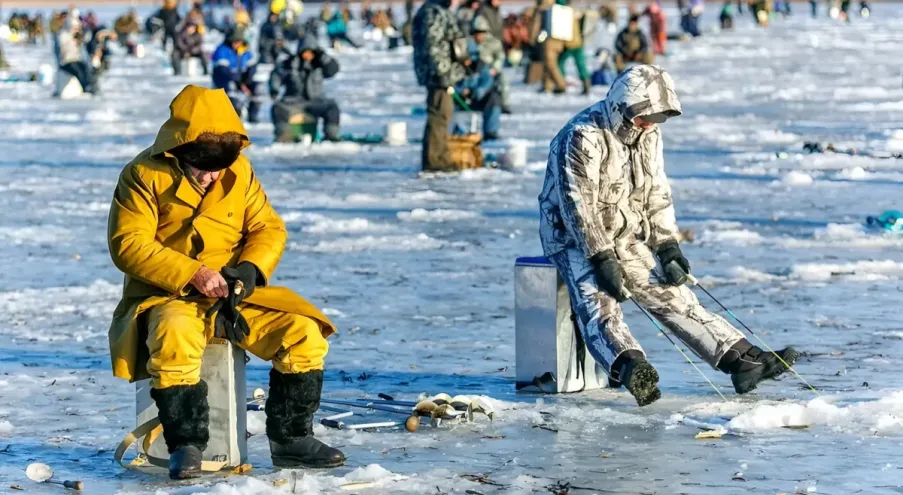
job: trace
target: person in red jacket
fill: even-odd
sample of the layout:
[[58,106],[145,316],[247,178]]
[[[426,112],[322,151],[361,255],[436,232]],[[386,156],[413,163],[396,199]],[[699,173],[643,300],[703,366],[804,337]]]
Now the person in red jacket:
[[653,0],[641,15],[649,17],[650,23],[650,34],[653,51],[656,55],[664,55],[666,51],[667,35],[666,17],[659,0]]

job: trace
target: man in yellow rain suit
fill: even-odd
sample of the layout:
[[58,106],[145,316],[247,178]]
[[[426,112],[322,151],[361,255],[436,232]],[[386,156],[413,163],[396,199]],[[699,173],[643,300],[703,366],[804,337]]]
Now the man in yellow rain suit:
[[114,376],[133,381],[150,377],[170,458],[169,473],[174,480],[199,476],[203,451],[208,441],[209,412],[206,383],[200,380],[200,366],[206,343],[216,333],[255,355],[272,363],[266,425],[274,465],[280,467],[332,467],[344,464],[344,454],[312,438],[312,416],[318,408],[323,379],[323,362],[328,349],[327,338],[336,328],[316,307],[288,289],[268,285],[283,252],[288,235],[283,222],[270,204],[247,158],[240,153],[251,142],[225,91],[188,86],[170,103],[171,116],[160,130],[153,145],[139,154],[121,173],[109,214],[108,243],[113,262],[125,274],[123,296],[115,312],[109,335]]

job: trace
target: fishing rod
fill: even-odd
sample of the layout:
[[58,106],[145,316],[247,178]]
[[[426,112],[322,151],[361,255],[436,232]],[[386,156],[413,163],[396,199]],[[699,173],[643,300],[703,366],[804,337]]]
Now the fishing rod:
[[728,401],[718,388],[694,362],[676,343],[660,324],[648,312],[637,300],[633,298],[631,294],[625,290],[625,295],[634,302],[637,307],[667,339],[674,347],[686,360],[705,380],[712,388],[724,401]]
[[707,289],[704,286],[700,285],[698,280],[692,274],[686,274],[687,280],[701,290],[719,306],[770,352],[790,371],[803,383],[818,396],[820,395],[816,388],[813,386],[804,378],[755,332],[739,318]]

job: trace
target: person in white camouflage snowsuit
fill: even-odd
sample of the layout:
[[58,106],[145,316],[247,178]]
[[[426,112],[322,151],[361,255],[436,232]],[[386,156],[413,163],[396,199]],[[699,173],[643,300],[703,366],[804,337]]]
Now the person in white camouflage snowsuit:
[[[412,27],[414,69],[419,84],[427,88],[427,117],[422,148],[422,165],[424,170],[433,171],[453,169],[449,153],[447,137],[453,110],[451,88],[466,77],[465,63],[469,63],[465,36],[459,27],[457,20],[450,10],[453,0],[427,0],[416,13]],[[463,41],[463,53],[456,53],[455,46],[461,46],[456,40]]]
[[[620,303],[632,297],[711,366],[730,374],[738,394],[750,391],[763,379],[775,377],[783,371],[783,365],[773,356],[753,347],[730,323],[703,308],[691,290],[683,285],[691,268],[680,250],[671,190],[665,172],[660,123],[682,113],[671,76],[655,65],[634,66],[619,75],[605,98],[572,118],[551,142],[545,182],[540,197],[540,235],[545,255],[552,261],[567,284],[578,325],[592,357],[607,370],[613,381],[625,385],[642,407],[660,398],[657,372],[645,359],[645,353],[626,325]],[[791,364],[797,356],[792,348],[786,348],[782,357]]]

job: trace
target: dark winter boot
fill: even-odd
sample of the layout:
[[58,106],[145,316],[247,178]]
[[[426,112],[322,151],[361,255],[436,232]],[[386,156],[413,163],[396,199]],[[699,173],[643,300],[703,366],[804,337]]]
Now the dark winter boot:
[[197,384],[172,386],[162,389],[152,389],[151,394],[159,411],[158,415],[163,429],[163,434],[170,456],[169,470],[171,479],[187,479],[199,477],[201,473],[202,452],[206,449],[209,438],[209,408],[207,398],[208,388],[206,382],[201,381]]
[[634,397],[640,407],[654,403],[661,397],[661,393],[657,386],[659,379],[658,373],[652,365],[648,362],[640,351],[625,351],[614,363],[613,370],[618,370],[617,378]]
[[274,467],[292,468],[304,467],[313,468],[328,468],[342,466],[345,462],[345,457],[341,451],[324,444],[313,437],[312,421],[314,412],[319,408],[323,379],[323,372],[319,370],[305,373],[291,374],[284,374],[273,369],[270,373],[270,388],[265,407],[266,413],[266,432],[269,439],[272,460]]
[[592,86],[591,81],[590,79],[584,79],[582,82],[583,90],[581,94],[584,95],[590,95]]
[[326,124],[324,127],[324,137],[327,141],[334,142],[340,142],[341,138],[339,134],[339,126],[332,124]]
[[[755,389],[760,382],[778,377],[788,368],[772,353],[753,346],[747,339],[742,339],[733,346],[722,358],[718,365],[718,369],[731,375],[731,379],[737,394],[745,394]],[[799,357],[799,353],[791,346],[776,352],[791,367]]]

